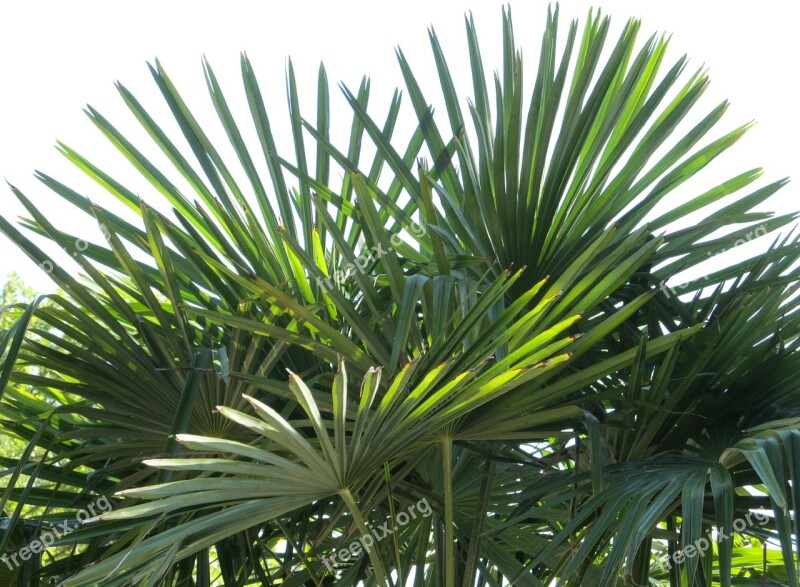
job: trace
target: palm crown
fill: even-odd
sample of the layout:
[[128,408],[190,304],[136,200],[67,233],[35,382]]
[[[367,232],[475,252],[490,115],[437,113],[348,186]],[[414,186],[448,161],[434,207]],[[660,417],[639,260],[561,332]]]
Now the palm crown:
[[[493,80],[487,79],[473,21],[465,22],[473,87],[467,100],[458,94],[435,32],[429,35],[446,111],[436,114],[402,51],[396,55],[417,125],[408,142],[395,139],[402,94],[395,92],[385,118],[373,118],[369,81],[341,90],[353,113],[350,135],[342,144],[331,138],[329,82],[321,66],[315,112],[302,114],[292,65],[286,81],[294,151],[279,150],[252,65],[244,54],[240,64],[251,120],[236,120],[209,63],[203,65],[209,93],[236,159],[224,160],[159,62],[150,71],[182,134],[170,137],[124,85],[118,91],[154,144],[139,147],[91,106],[88,117],[152,186],[141,198],[66,144],[60,151],[100,186],[93,199],[40,172],[44,187],[96,220],[104,237],[76,251],[81,277],[49,260],[39,241],[71,248],[78,238],[13,186],[31,216],[21,222],[37,241],[0,217],[0,230],[50,274],[61,292],[5,310],[18,319],[1,340],[2,430],[29,443],[20,458],[7,458],[0,549],[8,553],[106,495],[114,509],[62,537],[39,571],[28,564],[0,571],[24,585],[32,572],[64,580],[64,585],[354,585],[568,585],[744,585],[757,579],[797,586],[795,525],[800,501],[796,284],[797,238],[774,236],[796,218],[758,211],[785,181],[754,187],[761,170],[749,170],[703,192],[681,199],[679,188],[742,136],[747,127],[717,132],[726,104],[718,105],[688,130],[681,124],[708,86],[705,71],[685,75],[686,58],[664,67],[668,39],[655,35],[638,44],[640,22],[631,19],[613,41],[609,18],[591,13],[585,26],[558,27],[558,8],[548,14],[538,62],[522,64],[508,10],[503,15],[503,64]],[[664,284],[676,273],[691,270],[734,241],[773,236],[767,252],[714,270],[679,291]],[[128,207],[125,216],[97,203],[111,195]],[[258,149],[245,146],[244,125],[255,128]],[[169,168],[155,167],[153,146],[172,162]],[[524,91],[523,76],[533,76],[532,90]]]

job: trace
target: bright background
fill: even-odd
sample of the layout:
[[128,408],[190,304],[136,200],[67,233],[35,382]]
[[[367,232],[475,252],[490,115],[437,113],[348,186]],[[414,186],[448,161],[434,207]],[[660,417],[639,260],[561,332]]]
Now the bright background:
[[[485,65],[493,68],[499,65],[501,2],[495,0],[438,2],[413,0],[393,3],[371,1],[223,2],[157,2],[142,0],[134,3],[38,1],[0,3],[0,64],[4,88],[0,96],[0,175],[30,196],[59,226],[80,234],[85,223],[87,238],[96,238],[90,222],[62,208],[31,174],[39,168],[105,205],[112,199],[87,180],[52,148],[56,139],[66,142],[127,184],[128,177],[146,200],[152,198],[152,188],[131,174],[128,166],[80,111],[89,102],[139,144],[143,134],[117,94],[112,82],[120,79],[162,122],[169,116],[144,63],[158,57],[202,123],[224,142],[207,93],[199,59],[205,54],[211,62],[235,114],[247,108],[239,76],[239,52],[245,50],[253,62],[280,138],[288,133],[285,100],[285,57],[292,56],[307,117],[311,118],[319,60],[326,62],[333,100],[332,118],[346,128],[351,116],[335,85],[341,80],[355,90],[363,73],[372,77],[373,102],[381,113],[394,87],[403,85],[393,48],[401,46],[431,98],[438,90],[425,27],[434,25],[457,80],[465,83],[468,70],[463,15],[472,10],[480,34]],[[722,180],[756,166],[766,167],[766,180],[800,175],[797,142],[800,132],[797,99],[800,37],[797,33],[798,6],[787,1],[731,2],[605,0],[601,2],[570,0],[562,4],[562,28],[573,18],[584,20],[591,5],[612,16],[613,39],[629,16],[643,18],[642,42],[655,30],[674,33],[665,68],[685,52],[691,56],[690,71],[706,64],[713,81],[702,102],[704,112],[727,97],[732,105],[719,129],[727,130],[753,119],[759,123],[712,171]],[[527,81],[532,82],[548,3],[539,0],[511,3],[517,39],[524,49]],[[54,287],[46,276],[0,235],[0,279],[13,269],[40,292]],[[789,184],[771,204],[780,213],[800,209],[797,185]],[[0,212],[9,219],[24,212],[6,186],[0,187]]]

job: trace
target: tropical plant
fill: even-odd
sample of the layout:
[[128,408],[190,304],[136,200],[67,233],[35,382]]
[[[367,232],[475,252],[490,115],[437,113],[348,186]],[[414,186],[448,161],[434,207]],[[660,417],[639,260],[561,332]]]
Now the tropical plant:
[[[487,79],[473,20],[465,21],[473,94],[463,102],[435,33],[429,36],[446,111],[437,117],[403,52],[397,58],[418,126],[405,142],[394,135],[403,100],[396,90],[384,119],[373,117],[369,81],[342,90],[353,119],[344,142],[332,137],[330,84],[321,66],[314,116],[303,116],[292,63],[287,76],[292,149],[279,149],[252,64],[244,54],[240,64],[251,120],[235,120],[210,64],[203,65],[210,96],[236,159],[225,160],[158,61],[149,69],[182,134],[171,137],[125,85],[118,92],[154,144],[136,145],[98,111],[87,107],[87,116],[152,186],[141,197],[71,147],[60,143],[62,153],[101,187],[90,199],[45,173],[36,174],[48,190],[95,220],[104,238],[91,239],[43,213],[40,201],[11,188],[30,214],[20,228],[0,217],[4,234],[50,275],[62,292],[32,305],[2,342],[2,425],[28,441],[28,449],[5,470],[3,501],[46,505],[45,513],[27,521],[41,533],[57,520],[75,517],[100,496],[113,496],[113,510],[61,537],[59,556],[45,555],[33,574],[71,585],[619,585],[798,585],[796,525],[800,511],[800,422],[798,381],[797,238],[776,237],[767,251],[740,262],[706,261],[721,248],[792,225],[797,215],[775,216],[759,209],[785,182],[756,186],[762,171],[751,169],[709,189],[698,190],[694,177],[743,135],[748,125],[719,133],[725,103],[685,127],[709,81],[703,70],[685,77],[686,57],[663,69],[669,40],[656,34],[637,45],[641,24],[631,19],[612,43],[610,20],[592,12],[581,30],[575,21],[560,31],[558,8],[548,14],[539,61],[527,70],[515,42],[509,10],[503,13],[503,63],[493,81]],[[6,513],[0,551],[18,552],[21,508]],[[44,240],[72,253],[82,275],[47,258]],[[678,292],[664,285],[678,273],[708,273]],[[428,515],[399,516],[425,502]],[[126,205],[127,214],[113,212],[109,196]],[[357,539],[363,556],[343,553]],[[688,553],[703,538],[705,557]],[[526,92],[522,77],[534,73],[533,88]],[[255,150],[244,139],[254,128]]]

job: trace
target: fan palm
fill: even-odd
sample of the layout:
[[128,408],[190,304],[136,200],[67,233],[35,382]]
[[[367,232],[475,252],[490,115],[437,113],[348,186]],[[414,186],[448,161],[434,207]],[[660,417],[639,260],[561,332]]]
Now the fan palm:
[[[560,30],[557,8],[548,14],[539,61],[527,70],[515,43],[510,11],[503,12],[503,64],[493,81],[487,80],[473,20],[465,21],[473,95],[462,101],[435,33],[429,33],[445,112],[438,118],[402,51],[397,56],[417,125],[408,142],[394,137],[402,102],[397,90],[383,119],[373,117],[369,81],[341,90],[353,113],[350,134],[342,144],[331,136],[329,83],[321,66],[314,116],[302,114],[294,71],[289,63],[287,85],[293,152],[279,150],[252,63],[243,54],[240,65],[251,119],[236,121],[209,62],[203,65],[210,96],[236,158],[225,161],[159,62],[149,69],[182,134],[172,138],[124,85],[117,89],[153,144],[135,145],[96,109],[87,108],[88,117],[152,186],[142,198],[65,143],[61,152],[100,186],[92,200],[45,173],[36,174],[48,190],[95,220],[104,238],[88,241],[43,212],[36,200],[11,187],[30,215],[19,228],[0,217],[0,230],[50,275],[62,292],[32,303],[2,340],[2,427],[29,444],[23,456],[7,462],[1,550],[12,554],[55,521],[74,517],[100,496],[113,496],[113,510],[59,540],[62,548],[34,565],[8,566],[23,583],[27,572],[70,585],[447,585],[734,585],[763,581],[798,586],[796,532],[800,501],[800,427],[797,384],[796,237],[777,237],[766,252],[712,271],[677,294],[664,283],[756,231],[774,234],[797,218],[758,210],[785,182],[754,187],[762,172],[751,169],[699,194],[689,181],[742,136],[747,125],[719,134],[723,103],[684,129],[709,81],[704,71],[684,76],[686,57],[664,68],[668,39],[655,35],[638,45],[639,22],[631,19],[612,42],[610,20],[597,14]],[[47,258],[42,240],[74,252],[81,276]],[[720,538],[702,557],[686,554],[714,529]],[[767,522],[742,528],[736,522],[755,511]],[[127,207],[126,215],[98,203],[111,196]],[[243,124],[253,125],[258,143],[247,146]],[[429,515],[399,517],[424,502]],[[23,516],[25,504],[42,506],[40,514]],[[525,91],[522,76],[535,72],[532,90]],[[172,166],[155,166],[159,150]]]

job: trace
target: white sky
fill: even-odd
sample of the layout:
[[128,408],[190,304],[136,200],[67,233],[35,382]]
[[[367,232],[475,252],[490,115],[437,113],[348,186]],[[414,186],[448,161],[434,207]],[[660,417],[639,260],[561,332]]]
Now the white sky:
[[[235,112],[245,106],[239,72],[239,52],[245,49],[255,65],[274,125],[285,125],[285,58],[292,56],[302,97],[313,99],[319,60],[326,62],[334,102],[333,117],[349,127],[350,116],[335,85],[341,79],[355,90],[363,73],[372,77],[373,102],[381,113],[393,88],[403,84],[393,50],[399,44],[417,71],[427,96],[434,97],[438,90],[425,27],[433,23],[457,79],[465,80],[468,69],[463,20],[464,12],[471,10],[478,26],[486,66],[498,67],[502,2],[496,1],[315,2],[154,2],[146,0],[123,5],[104,1],[67,2],[57,1],[3,2],[0,6],[0,58],[4,90],[0,96],[0,175],[19,187],[64,227],[79,233],[84,220],[55,207],[55,198],[31,176],[35,168],[54,176],[105,205],[111,198],[87,180],[51,147],[56,139],[64,141],[116,176],[129,177],[128,167],[83,114],[81,108],[90,102],[132,138],[143,136],[112,85],[120,79],[162,121],[166,110],[144,63],[157,55],[205,127],[218,127],[203,80],[199,57],[208,56]],[[665,67],[686,52],[691,56],[690,70],[706,64],[713,80],[701,109],[705,111],[726,97],[733,103],[720,128],[727,130],[754,118],[759,124],[727,155],[717,172],[722,180],[753,167],[765,166],[767,179],[798,176],[798,140],[800,129],[797,101],[800,39],[797,32],[798,6],[789,1],[729,2],[607,0],[603,2],[568,0],[562,4],[562,26],[575,17],[584,22],[589,6],[599,6],[612,17],[614,39],[629,15],[643,18],[642,41],[653,31],[671,31],[673,38]],[[511,3],[517,40],[524,47],[527,80],[532,80],[548,3],[540,1]],[[40,291],[53,289],[47,277],[0,235],[0,278],[14,269]],[[798,210],[798,186],[790,183],[771,204],[776,211]],[[2,184],[0,213],[11,219],[23,213],[10,191]],[[140,186],[146,200],[154,198],[145,183]],[[86,222],[87,236],[94,229]],[[314,118],[308,106],[303,113]]]

